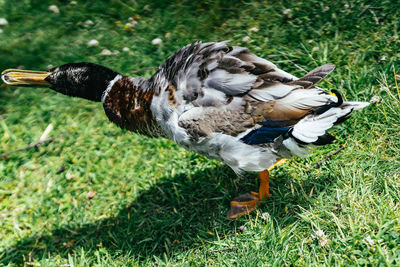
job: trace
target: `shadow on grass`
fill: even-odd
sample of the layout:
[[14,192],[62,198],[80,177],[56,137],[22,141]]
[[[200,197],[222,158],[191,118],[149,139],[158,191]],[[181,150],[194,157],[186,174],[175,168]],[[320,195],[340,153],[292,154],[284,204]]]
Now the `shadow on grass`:
[[[219,238],[223,238],[236,232],[236,228],[248,218],[244,217],[238,220],[230,220],[226,218],[230,199],[236,194],[242,193],[254,189],[256,178],[242,177],[235,179],[229,179],[235,175],[227,166],[220,166],[215,168],[202,170],[192,174],[190,179],[184,174],[163,178],[147,190],[143,191],[134,202],[127,206],[122,208],[116,217],[104,219],[76,228],[67,226],[62,228],[52,230],[50,234],[38,235],[22,239],[12,246],[5,249],[1,263],[13,263],[22,264],[25,259],[41,259],[46,257],[50,254],[59,254],[63,257],[67,257],[70,252],[85,250],[85,254],[93,254],[100,248],[105,248],[110,254],[129,254],[142,259],[153,255],[159,256],[165,253],[170,256],[181,251],[202,246],[203,241],[213,241],[217,238],[209,232],[218,232]],[[261,209],[269,212],[279,228],[283,227],[297,220],[296,211],[299,206],[307,206],[312,205],[312,199],[300,194],[293,194],[293,189],[290,185],[291,176],[282,167],[271,182],[274,196],[268,199]],[[316,193],[323,191],[329,186],[334,179],[325,178],[319,179],[319,183],[313,184],[311,175],[301,183],[295,185],[295,190],[301,188],[308,192],[313,186]],[[297,207],[290,212],[284,211],[287,206]]]

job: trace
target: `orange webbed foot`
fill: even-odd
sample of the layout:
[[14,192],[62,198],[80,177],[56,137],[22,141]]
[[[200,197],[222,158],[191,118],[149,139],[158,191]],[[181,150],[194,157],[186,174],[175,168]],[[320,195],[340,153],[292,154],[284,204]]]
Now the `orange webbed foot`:
[[232,200],[230,204],[230,209],[228,212],[228,218],[234,219],[242,215],[250,214],[256,207],[259,203],[272,195],[269,190],[269,171],[273,169],[276,166],[280,165],[286,161],[286,159],[281,159],[268,169],[263,171],[259,173],[260,183],[259,192],[253,192],[240,195]]
[[260,201],[264,200],[267,197],[271,196],[269,189],[269,174],[268,170],[259,173],[260,181],[260,185],[259,192],[253,192],[240,195],[232,200],[230,204],[231,207],[228,213],[228,218],[234,219],[242,215],[248,214],[254,210]]

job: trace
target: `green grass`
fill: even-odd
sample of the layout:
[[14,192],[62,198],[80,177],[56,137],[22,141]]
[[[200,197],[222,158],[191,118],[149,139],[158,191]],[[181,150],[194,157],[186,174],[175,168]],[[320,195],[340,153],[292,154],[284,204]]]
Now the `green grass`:
[[[303,159],[295,158],[273,171],[271,184],[273,195],[255,213],[233,221],[226,218],[229,202],[234,196],[256,188],[258,180],[255,174],[238,177],[226,166],[184,150],[168,140],[148,138],[124,131],[108,122],[100,104],[66,97],[45,89],[0,87],[0,152],[6,152],[36,142],[50,122],[55,126],[50,136],[64,135],[50,144],[13,154],[0,162],[0,265],[86,266],[91,265],[192,265],[196,266],[317,265],[400,265],[400,125],[400,95],[394,79],[394,71],[400,72],[399,30],[400,4],[395,1],[368,1],[369,5],[382,9],[370,9],[359,15],[367,4],[362,1],[255,1],[151,1],[116,0],[108,1],[22,1],[0,0],[0,17],[7,18],[9,23],[0,34],[0,70],[20,66],[29,69],[44,69],[69,62],[88,61],[105,65],[117,71],[128,74],[138,69],[158,66],[179,47],[194,41],[232,40],[232,44],[248,46],[253,52],[274,62],[282,68],[299,76],[321,64],[334,63],[338,67],[320,86],[338,90],[349,100],[369,101],[373,96],[379,96],[382,101],[354,114],[352,119],[333,129],[338,141],[333,145],[316,149],[312,155]],[[314,164],[345,143],[346,148],[319,168],[311,168]],[[123,28],[128,18],[136,15],[138,23],[132,30]],[[328,242],[323,246],[313,236],[322,229]],[[99,54],[104,48],[121,51],[118,55],[104,56]],[[164,40],[160,46],[153,46],[150,41],[158,36]],[[87,41],[97,38],[100,47],[87,47]],[[55,14],[47,9],[53,3],[60,8],[60,14]],[[144,70],[139,75],[151,76],[152,70]],[[242,38],[248,35],[251,40],[242,44]],[[122,52],[123,47],[129,47],[131,52]],[[94,25],[84,25],[89,18]],[[258,26],[258,33],[248,30]],[[91,199],[87,193],[97,191]]]

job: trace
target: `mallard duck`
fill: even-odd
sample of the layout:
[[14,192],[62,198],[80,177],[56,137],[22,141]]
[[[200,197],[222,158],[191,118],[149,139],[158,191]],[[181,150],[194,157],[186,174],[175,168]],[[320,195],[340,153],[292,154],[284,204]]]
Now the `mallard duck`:
[[249,52],[247,48],[236,46],[231,46],[226,42],[197,42],[183,47],[172,56],[149,78],[125,76],[103,66],[90,63],[72,63],[63,65],[44,72],[9,69],[1,74],[2,80],[8,85],[49,87],[53,90],[69,96],[78,97],[102,103],[107,117],[113,122],[122,128],[148,136],[168,138],[187,149],[225,163],[237,173],[246,172],[258,172],[261,180],[258,192],[253,192],[241,195],[232,201],[228,217],[234,218],[252,211],[260,201],[271,195],[269,191],[269,170],[284,160],[293,156],[302,156],[309,152],[308,147],[333,143],[334,137],[325,132],[334,125],[347,119],[352,111],[366,107],[369,103],[361,102],[345,102],[337,90],[328,92],[315,85],[333,70],[335,66],[330,64],[321,66],[298,78],[280,69],[272,63]]

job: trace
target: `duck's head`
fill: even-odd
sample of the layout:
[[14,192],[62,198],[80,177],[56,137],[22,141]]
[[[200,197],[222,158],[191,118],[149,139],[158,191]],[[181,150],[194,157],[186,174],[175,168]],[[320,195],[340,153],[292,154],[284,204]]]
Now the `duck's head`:
[[118,75],[118,73],[100,65],[82,62],[84,63],[70,63],[56,67],[46,72],[14,69],[9,69],[2,72],[1,77],[4,82],[9,85],[16,86],[41,87],[48,87],[53,90],[69,96],[79,97],[94,101],[101,101],[101,97],[111,81]]

